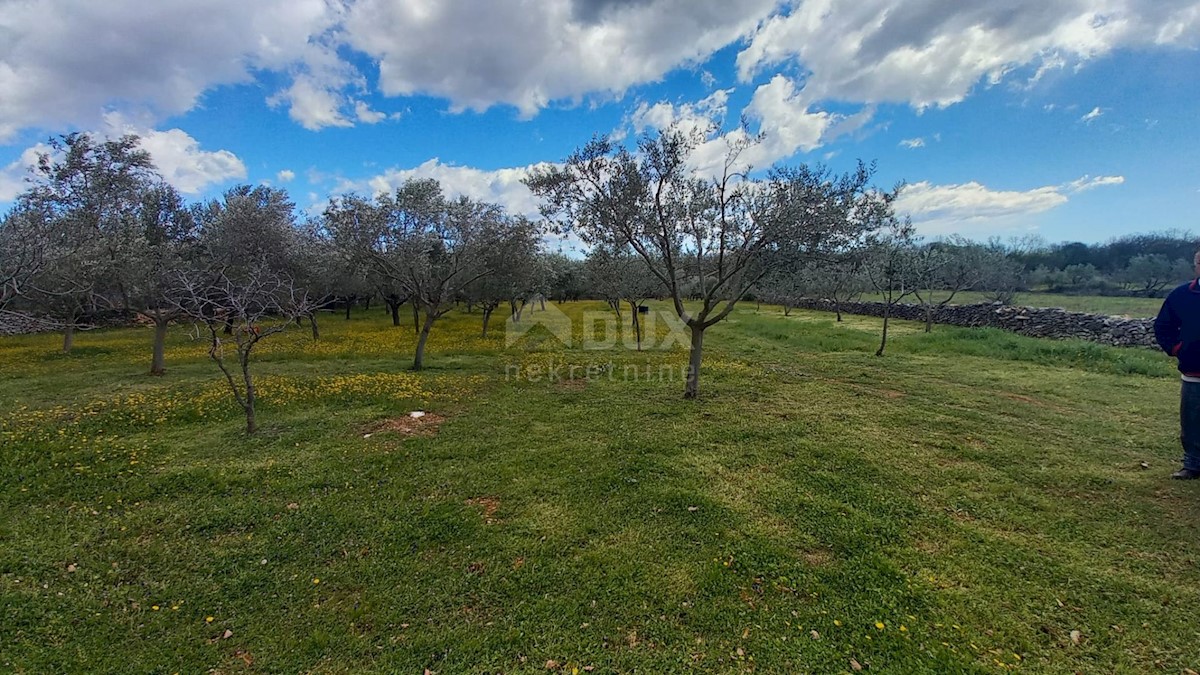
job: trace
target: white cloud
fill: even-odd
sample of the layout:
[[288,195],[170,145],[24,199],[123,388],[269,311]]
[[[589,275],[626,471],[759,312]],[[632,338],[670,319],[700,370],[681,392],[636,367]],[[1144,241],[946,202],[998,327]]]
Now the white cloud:
[[727,113],[728,96],[733,90],[718,89],[700,101],[693,103],[673,104],[665,101],[650,105],[644,102],[639,104],[631,115],[630,120],[634,131],[640,133],[648,129],[661,130],[673,126],[687,133],[697,131],[704,132],[710,128],[723,126]]
[[1123,184],[1126,179],[1122,176],[1098,176],[1096,177],[1084,176],[1063,186],[1066,191],[1074,193],[1081,192],[1098,187]]
[[1095,107],[1089,112],[1084,115],[1080,119],[1080,121],[1090,124],[1091,122],[1100,117],[1103,113],[1100,107]]
[[863,0],[854,4],[829,0],[807,0],[765,22],[736,60],[743,82],[767,66],[795,62],[806,71],[806,87],[812,100],[834,99],[858,102],[905,102],[919,109],[931,106],[945,107],[961,101],[981,82],[994,85],[1016,68],[1036,66],[1035,80],[1051,69],[1080,64],[1123,47],[1155,45],[1195,46],[1200,40],[1200,4],[1193,0],[1060,0],[1049,4],[1042,0],[1012,0],[1008,2],[963,2],[959,0]]
[[125,134],[137,134],[141,139],[141,147],[149,153],[153,162],[166,181],[181,192],[187,194],[197,194],[209,186],[236,179],[245,179],[247,172],[244,163],[233,153],[227,150],[208,151],[201,149],[199,142],[183,130],[177,128],[164,131],[144,128],[136,124],[124,121],[118,114],[111,113],[105,116],[104,128],[100,136],[115,136]]
[[[954,0],[793,0],[743,0],[732,6],[723,0],[264,0],[104,0],[8,0],[0,17],[0,143],[22,129],[97,128],[105,110],[144,120],[147,126],[196,107],[203,93],[221,85],[250,82],[261,73],[282,75],[284,83],[267,98],[309,130],[385,120],[362,99],[370,93],[367,79],[344,57],[349,50],[361,52],[378,64],[378,92],[388,96],[430,95],[448,100],[452,111],[513,105],[526,117],[553,103],[619,97],[631,87],[657,81],[679,67],[697,67],[701,80],[712,82],[701,67],[717,50],[748,39],[738,56],[739,74],[745,82],[768,66],[780,65],[800,71],[783,100],[800,129],[778,128],[779,148],[809,146],[813,126],[825,123],[816,103],[831,100],[861,103],[906,102],[918,108],[956,104],[981,82],[995,84],[1017,69],[1027,69],[1034,84],[1050,70],[1066,70],[1121,48],[1200,45],[1200,2],[1193,0],[1018,0],[995,3]],[[773,81],[763,96],[785,92]]]
[[751,132],[758,137],[740,152],[734,170],[761,169],[801,152],[810,152],[838,137],[856,131],[873,118],[875,108],[869,105],[854,115],[835,114],[815,109],[803,91],[784,75],[777,75],[768,82],[758,87],[742,114],[753,129],[738,128],[723,134],[717,133],[727,116],[728,97],[733,90],[718,90],[696,103],[673,104],[666,102],[639,105],[631,117],[633,129],[640,132],[648,128],[661,130],[672,126],[686,133],[700,132],[709,137],[694,150],[690,160],[692,167],[699,175],[710,176],[720,173],[731,146],[748,143]]
[[285,169],[278,172],[276,176],[277,181],[281,183],[286,183],[292,181],[295,177],[295,172],[289,169]]
[[1122,184],[1125,178],[1119,176],[1104,176],[1092,178],[1085,176],[1077,180],[1061,185],[1044,186],[1024,191],[994,190],[974,181],[960,184],[935,185],[927,181],[906,185],[895,203],[897,215],[911,217],[920,232],[929,235],[956,233],[967,235],[994,232],[1028,224],[1028,217],[1051,210],[1067,203],[1070,195],[1101,186]]
[[343,29],[345,42],[379,61],[380,89],[389,97],[426,93],[448,99],[453,110],[483,110],[497,104],[511,104],[527,117],[554,101],[575,101],[588,95],[618,96],[634,85],[656,81],[680,65],[702,63],[715,51],[751,33],[776,8],[778,0],[743,0],[733,9],[723,0],[490,0],[452,0],[405,2],[394,0],[358,0],[349,9]]
[[312,77],[302,76],[296,78],[290,87],[270,98],[269,103],[274,107],[285,103],[289,104],[289,117],[306,129],[315,131],[328,127],[351,127],[354,123],[341,111],[345,103],[343,96],[336,89],[325,86]]
[[[126,134],[137,134],[140,138],[141,148],[147,151],[164,180],[184,194],[196,194],[210,186],[236,179],[245,179],[247,172],[242,160],[227,150],[208,151],[201,148],[199,142],[181,129],[157,130],[144,128],[126,121],[113,112],[105,117],[102,129],[92,133],[95,138],[115,137]],[[29,170],[37,163],[39,155],[50,152],[51,148],[43,143],[25,149],[17,160],[0,169],[0,202],[10,201],[29,186],[25,178],[31,175]]]
[[812,110],[811,103],[802,90],[798,90],[791,80],[781,75],[776,75],[770,82],[757,88],[746,110],[747,115],[760,122],[760,129],[765,136],[763,145],[767,147],[767,154],[786,158],[798,150],[807,152],[820,146],[824,137],[839,117],[826,112]]
[[[461,195],[500,205],[511,215],[522,215],[534,220],[540,219],[539,202],[522,182],[531,170],[546,164],[538,164],[521,167],[488,170],[442,163],[439,159],[433,158],[413,168],[393,168],[369,178],[357,180],[337,180],[332,191],[335,195],[350,192],[373,194],[392,192],[408,180],[416,178],[433,178],[438,180],[446,196],[453,198]],[[548,250],[581,251],[587,248],[576,235],[561,236],[545,234],[542,241]],[[325,202],[318,202],[316,193],[309,194],[310,212],[317,212],[324,208]]]
[[248,3],[241,0],[154,0],[107,0],[98,3],[75,0],[32,0],[5,3],[0,15],[0,121],[0,143],[21,128],[60,129],[66,127],[96,128],[105,110],[117,105],[125,115],[138,116],[144,112],[157,119],[193,109],[202,93],[216,85],[251,81],[253,69],[281,71],[307,59],[314,50],[309,38],[324,33],[338,17],[337,6],[325,0],[265,0]]
[[924,139],[920,137],[901,140],[899,146],[909,149],[913,149],[925,147],[926,144]]
[[375,124],[388,118],[387,114],[373,110],[365,101],[355,101],[355,115],[358,121],[368,124]]
[[49,146],[39,143],[23,151],[17,159],[0,169],[0,203],[9,202],[13,200],[29,186],[26,179],[32,175],[31,170],[37,164],[39,156],[52,150]]
[[511,214],[538,217],[538,201],[521,181],[536,164],[525,167],[484,170],[476,168],[442,163],[439,159],[433,158],[413,168],[392,168],[369,178],[357,180],[338,180],[332,190],[335,195],[350,192],[362,192],[376,194],[391,192],[411,178],[433,178],[438,180],[447,196],[453,197],[463,195],[479,200],[500,204]]

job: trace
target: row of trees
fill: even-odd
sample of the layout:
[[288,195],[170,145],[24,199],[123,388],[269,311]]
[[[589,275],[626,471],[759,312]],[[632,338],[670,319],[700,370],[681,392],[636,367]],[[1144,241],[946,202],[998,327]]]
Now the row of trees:
[[37,311],[63,330],[63,351],[71,351],[76,331],[109,317],[141,317],[154,325],[150,372],[164,374],[165,339],[171,322],[189,321],[209,343],[209,352],[245,412],[249,431],[255,430],[255,389],[249,366],[254,349],[262,340],[307,320],[314,340],[319,338],[317,311],[366,291],[384,297],[398,326],[400,305],[411,303],[420,336],[413,357],[413,369],[422,369],[426,342],[435,322],[460,300],[472,301],[484,309],[484,332],[492,311],[502,303],[520,307],[554,280],[554,259],[541,254],[539,229],[527,219],[510,217],[500,207],[464,198],[446,199],[436,181],[414,179],[392,194],[370,200],[352,195],[333,200],[322,215],[299,223],[286,191],[264,186],[237,186],[218,199],[188,205],[162,178],[134,136],[99,142],[82,133],[56,139],[34,169],[30,185],[0,222],[0,310],[21,309]]
[[892,206],[900,188],[884,191],[869,185],[875,167],[860,163],[854,171],[838,175],[821,166],[773,167],[757,179],[741,158],[756,139],[746,135],[731,135],[718,170],[707,177],[696,171],[695,150],[715,143],[705,131],[668,130],[641,139],[635,151],[604,138],[595,138],[557,165],[536,169],[525,182],[542,201],[542,215],[560,232],[574,233],[593,248],[598,291],[616,310],[625,301],[636,319],[638,306],[653,292],[663,293],[690,332],[690,350],[684,398],[697,397],[706,330],[728,317],[739,302],[756,289],[780,290],[796,284],[806,269],[819,270],[823,276],[836,277],[870,251],[905,245],[912,238],[911,225],[896,220]]
[[[890,208],[896,194],[869,187],[873,167],[863,165],[843,176],[812,167],[778,167],[753,180],[737,160],[752,141],[730,144],[721,174],[703,178],[692,168],[692,154],[706,137],[673,130],[644,138],[635,151],[598,138],[556,166],[534,171],[525,182],[542,201],[544,217],[559,233],[574,232],[593,248],[587,263],[568,262],[540,251],[540,225],[496,206],[463,197],[448,199],[435,180],[411,180],[389,195],[335,197],[320,216],[299,222],[285,191],[264,186],[238,186],[219,199],[188,205],[160,176],[134,136],[100,142],[82,133],[55,139],[0,229],[4,243],[0,283],[4,307],[17,301],[50,317],[64,330],[63,350],[70,351],[75,331],[106,314],[138,314],[155,325],[150,372],[164,373],[164,341],[169,323],[187,318],[206,330],[212,356],[253,424],[253,383],[249,373],[250,356],[258,342],[305,319],[318,339],[317,311],[337,300],[371,295],[383,298],[398,325],[400,305],[411,304],[418,333],[412,368],[422,368],[426,342],[438,319],[460,302],[481,309],[485,335],[493,313],[503,305],[514,318],[534,298],[568,299],[595,293],[618,309],[628,305],[633,322],[648,297],[667,297],[692,334],[686,397],[697,396],[705,330],[723,319],[762,279],[802,264],[835,263],[869,244],[881,229],[897,225]],[[227,367],[226,350],[234,357],[239,368]]]
[[1191,277],[1193,256],[1200,244],[1195,235],[1180,230],[1155,233],[1128,235],[1098,244],[1067,242],[1052,245],[1036,238],[1027,238],[1012,245],[1009,256],[1024,268],[1026,284],[1032,288],[1056,292],[1158,296],[1171,286]]
[[[75,331],[108,314],[139,315],[155,326],[150,372],[164,374],[164,342],[171,322],[190,321],[209,343],[209,352],[247,415],[247,429],[255,428],[251,356],[257,343],[304,320],[319,340],[318,310],[364,298],[381,298],[399,327],[401,306],[409,304],[417,337],[411,368],[421,370],[427,341],[438,320],[457,306],[480,310],[484,337],[497,310],[518,321],[529,302],[593,297],[605,300],[620,317],[626,309],[641,346],[640,310],[650,298],[666,298],[691,333],[686,398],[698,396],[705,333],[751,294],[789,309],[801,297],[824,297],[840,303],[870,289],[882,294],[888,307],[910,297],[926,307],[928,329],[933,311],[967,289],[984,289],[1003,302],[1022,285],[1023,265],[1012,249],[954,238],[923,244],[892,209],[900,186],[886,191],[870,185],[875,166],[862,164],[844,174],[812,166],[779,166],[755,173],[741,160],[756,139],[744,135],[727,143],[716,172],[699,172],[698,148],[708,157],[717,140],[705,131],[668,130],[643,137],[634,149],[597,137],[557,164],[533,170],[524,182],[541,202],[542,222],[506,213],[500,206],[464,197],[448,198],[434,179],[412,179],[393,192],[369,197],[351,194],[333,198],[321,214],[300,221],[286,191],[265,186],[237,186],[214,200],[189,205],[164,181],[134,135],[102,142],[80,133],[56,139],[34,169],[30,185],[0,222],[0,311],[14,305],[46,314],[63,330],[63,351],[70,351]],[[547,233],[574,234],[590,247],[585,261],[545,252],[540,244]],[[888,311],[878,355],[886,348]]]

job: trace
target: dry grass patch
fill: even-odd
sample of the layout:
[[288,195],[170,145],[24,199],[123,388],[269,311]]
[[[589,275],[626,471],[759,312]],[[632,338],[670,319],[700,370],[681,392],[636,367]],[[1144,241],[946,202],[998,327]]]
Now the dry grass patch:
[[432,413],[426,412],[422,415],[414,417],[411,413],[403,416],[386,420],[375,425],[364,434],[365,438],[377,433],[392,432],[408,437],[430,437],[436,435],[439,428],[447,419],[443,416]]
[[481,507],[485,524],[493,524],[496,520],[495,516],[500,506],[500,500],[495,497],[478,497],[465,500],[467,505]]

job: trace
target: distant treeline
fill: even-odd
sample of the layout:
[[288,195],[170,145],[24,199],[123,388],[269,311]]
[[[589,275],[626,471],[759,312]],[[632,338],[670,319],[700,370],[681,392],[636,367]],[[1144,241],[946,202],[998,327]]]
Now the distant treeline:
[[1193,276],[1193,257],[1200,245],[1200,240],[1191,232],[1172,230],[1168,231],[1127,235],[1102,243],[1063,242],[1052,245],[1038,239],[1024,240],[1009,248],[1008,257],[1021,265],[1025,271],[1025,281],[1030,289],[1080,294],[1156,296]]

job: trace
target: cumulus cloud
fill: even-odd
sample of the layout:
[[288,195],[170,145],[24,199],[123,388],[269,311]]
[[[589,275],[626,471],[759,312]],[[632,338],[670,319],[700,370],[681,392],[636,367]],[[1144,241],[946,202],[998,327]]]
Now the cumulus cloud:
[[[158,130],[145,128],[124,120],[111,112],[105,118],[101,129],[92,133],[95,138],[117,137],[126,134],[135,134],[140,137],[141,148],[147,151],[164,179],[183,194],[196,194],[208,187],[232,180],[245,178],[247,174],[245,166],[241,159],[228,150],[209,151],[202,149],[199,142],[181,129]],[[11,201],[29,185],[25,180],[41,155],[52,149],[41,143],[25,149],[17,160],[0,169],[0,202]]]
[[644,102],[639,104],[630,116],[633,129],[639,133],[649,129],[661,130],[673,126],[688,133],[697,131],[704,132],[713,127],[719,127],[723,125],[727,115],[728,96],[734,90],[718,89],[708,96],[694,103],[673,104],[665,101],[651,105]]
[[0,143],[21,128],[57,129],[74,126],[95,129],[107,108],[118,104],[126,115],[144,112],[159,118],[191,110],[205,91],[217,85],[250,81],[254,70],[283,70],[307,58],[314,51],[309,38],[326,32],[337,18],[336,5],[322,0],[266,0],[248,3],[237,0],[156,0],[150,3],[134,0],[81,1],[77,0],[34,0],[5,3],[0,16],[0,121]]
[[366,179],[348,180],[344,179],[336,181],[332,191],[336,194],[355,192],[374,194],[391,192],[408,180],[416,178],[433,178],[438,180],[447,196],[453,197],[463,195],[479,200],[500,204],[511,214],[538,218],[538,201],[521,181],[537,165],[489,170],[443,163],[438,158],[433,158],[415,167],[409,168],[392,168]]
[[[634,86],[657,81],[679,67],[702,66],[716,51],[744,40],[736,61],[740,78],[749,83],[766,68],[778,66],[795,75],[784,84],[773,80],[755,97],[765,125],[770,104],[800,126],[777,128],[779,149],[812,147],[815,127],[837,123],[816,104],[832,100],[857,103],[906,102],[918,108],[954,105],[981,83],[995,83],[1021,68],[1033,84],[1050,70],[1064,70],[1123,48],[1200,45],[1200,1],[1188,0],[1013,0],[1004,3],[952,0],[864,0],[855,4],[830,0],[741,0],[733,10],[724,0],[296,0],[156,0],[150,4],[140,0],[24,0],[5,3],[0,28],[0,143],[22,129],[95,128],[110,109],[154,123],[196,107],[204,93],[220,85],[251,82],[262,74],[278,75],[267,99],[307,129],[378,123],[387,118],[364,102],[368,95],[427,95],[446,99],[452,112],[510,104],[527,117],[552,104],[618,97]],[[348,56],[368,56],[378,67],[377,93]]]
[[854,132],[871,120],[875,107],[867,106],[853,115],[836,114],[818,109],[792,80],[782,75],[777,75],[757,88],[742,115],[750,128],[736,128],[725,133],[718,133],[727,115],[728,96],[733,90],[718,90],[696,103],[673,104],[666,102],[639,105],[631,117],[634,130],[675,128],[687,132],[706,132],[708,137],[692,154],[691,165],[698,174],[708,176],[720,173],[732,146],[743,146],[732,169],[736,171],[764,168],[800,152],[810,152],[840,136]]
[[737,58],[740,79],[747,82],[764,67],[794,62],[806,71],[806,87],[812,100],[833,99],[860,102],[904,102],[920,109],[932,106],[945,107],[963,100],[979,82],[995,84],[1016,68],[1036,66],[1035,80],[1047,69],[1082,63],[1122,47],[1153,45],[1195,46],[1200,40],[1200,4],[1193,0],[1063,0],[1049,4],[1041,0],[1016,0],[1001,3],[953,0],[866,0],[852,4],[830,0],[807,0],[765,22]]
[[165,180],[183,194],[197,194],[209,186],[237,179],[245,179],[247,172],[244,163],[233,153],[225,149],[213,151],[203,150],[197,140],[181,129],[158,130],[145,128],[124,120],[116,113],[105,115],[104,128],[96,135],[109,137],[135,133],[141,140],[141,147],[150,153],[152,160]]
[[[500,205],[511,215],[522,215],[534,220],[540,219],[539,202],[521,181],[535,168],[547,165],[542,163],[521,167],[487,170],[444,163],[435,157],[413,168],[392,168],[374,176],[363,179],[351,180],[344,179],[336,180],[332,192],[337,195],[352,192],[368,194],[379,194],[393,191],[409,179],[433,178],[438,180],[445,194],[452,198],[460,195]],[[549,250],[586,250],[587,246],[574,234],[563,236],[544,234],[543,241]],[[311,210],[316,211],[324,206],[316,201],[316,194],[310,194]]]
[[1010,228],[1021,223],[1021,219],[1054,209],[1067,203],[1071,195],[1096,187],[1122,184],[1125,178],[1119,176],[1102,176],[1093,178],[1085,176],[1077,180],[1061,185],[1044,186],[1024,191],[1004,190],[993,190],[976,181],[959,184],[937,185],[924,181],[907,185],[897,199],[895,206],[898,215],[910,217],[922,234],[970,233]]
[[32,168],[36,166],[39,156],[52,150],[49,146],[39,143],[23,151],[17,159],[0,169],[0,203],[12,201],[29,186],[26,179],[30,177]]
[[278,172],[276,176],[277,181],[281,183],[286,183],[292,181],[295,177],[295,172],[289,169],[285,169]]
[[328,127],[350,127],[354,124],[342,111],[344,104],[343,96],[334,88],[320,84],[315,79],[308,77],[297,77],[290,87],[269,98],[269,103],[273,106],[288,105],[289,117],[306,129],[315,131]]
[[[804,89],[800,88],[788,77],[776,75],[769,82],[758,87],[743,113],[746,120],[757,125],[755,131],[759,137],[758,141],[746,150],[740,158],[742,167],[764,168],[801,152],[806,153],[813,151],[839,137],[857,131],[873,118],[876,109],[872,106],[865,106],[857,113],[848,115],[831,113],[818,108]],[[699,161],[718,166],[729,143],[739,141],[744,134],[743,130],[736,130],[719,142],[711,142],[697,152]]]
[[920,137],[901,140],[899,146],[909,149],[913,149],[925,147],[926,144],[924,139]]
[[355,101],[355,116],[358,121],[368,124],[375,124],[382,121],[389,116],[385,113],[373,110],[365,101]]
[[745,0],[733,11],[724,0],[638,0],[607,2],[573,2],[569,0],[494,0],[484,3],[473,0],[442,0],[438,2],[400,2],[396,0],[361,0],[350,7],[343,29],[346,43],[378,60],[381,91],[390,96],[429,94],[449,99],[453,110],[483,110],[497,104],[511,104],[527,117],[554,101],[574,101],[591,94],[619,96],[632,86],[658,80],[679,65],[701,63],[717,50],[751,33],[776,6],[778,0]]

